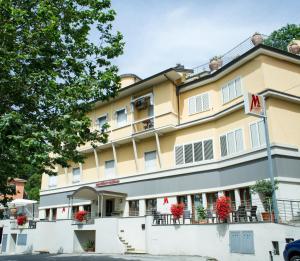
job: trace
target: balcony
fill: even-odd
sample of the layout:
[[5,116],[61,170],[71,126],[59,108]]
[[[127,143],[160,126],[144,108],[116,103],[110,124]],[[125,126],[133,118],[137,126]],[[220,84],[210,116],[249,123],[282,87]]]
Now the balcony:
[[132,124],[133,134],[134,134],[150,130],[154,129],[154,118],[153,116],[140,120],[136,121]]

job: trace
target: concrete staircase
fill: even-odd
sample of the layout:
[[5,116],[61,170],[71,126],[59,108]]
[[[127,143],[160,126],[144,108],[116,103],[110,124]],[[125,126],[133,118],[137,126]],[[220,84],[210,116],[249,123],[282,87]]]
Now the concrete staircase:
[[119,235],[119,240],[122,242],[125,247],[126,251],[125,250],[125,254],[145,254],[145,252],[139,251],[132,247],[125,239],[120,236]]

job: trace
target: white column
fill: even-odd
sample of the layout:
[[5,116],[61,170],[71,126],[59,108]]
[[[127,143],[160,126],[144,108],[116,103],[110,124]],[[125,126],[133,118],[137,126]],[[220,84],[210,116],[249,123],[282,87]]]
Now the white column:
[[202,203],[204,208],[207,209],[207,200],[206,193],[202,193]]
[[157,133],[155,133],[156,142],[157,152],[159,165],[160,169],[162,167],[161,160],[161,155],[160,144],[159,137]]
[[136,172],[138,172],[139,168],[138,167],[138,162],[137,149],[136,142],[134,138],[132,139],[134,154],[136,168]]
[[99,163],[98,155],[96,149],[94,149],[94,153],[96,168],[97,177],[99,180],[100,176]]
[[130,216],[129,215],[129,203],[126,199],[125,203],[123,216],[126,217]]
[[224,192],[222,191],[218,191],[218,197],[224,196]]
[[49,212],[49,220],[53,220],[53,209],[51,208]]
[[191,195],[187,195],[187,209],[191,211],[192,213],[192,202]]
[[67,185],[69,183],[68,172],[68,170],[65,166],[64,171]]
[[83,168],[82,163],[79,163],[80,172],[80,176],[82,179],[83,173]]
[[117,176],[118,170],[117,155],[115,145],[116,144],[112,143],[113,154],[115,165],[115,173]]
[[139,199],[139,216],[145,216],[146,214],[146,203],[145,199],[141,199],[140,201]]
[[237,209],[241,204],[241,200],[240,195],[238,187],[237,189],[234,189],[235,199],[235,205]]

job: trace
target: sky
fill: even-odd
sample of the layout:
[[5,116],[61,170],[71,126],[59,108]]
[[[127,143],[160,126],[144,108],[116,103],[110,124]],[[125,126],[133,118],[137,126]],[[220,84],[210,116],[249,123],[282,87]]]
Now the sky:
[[191,0],[112,0],[112,7],[117,13],[114,28],[123,34],[125,42],[124,54],[116,59],[115,63],[119,66],[120,74],[133,73],[141,77],[145,78],[168,68],[173,67],[179,62],[187,68],[192,68],[207,62],[211,57],[223,54],[256,32],[267,34],[289,23],[300,24],[300,0],[291,0],[287,1],[279,0],[266,1],[262,0],[217,0],[211,1]]

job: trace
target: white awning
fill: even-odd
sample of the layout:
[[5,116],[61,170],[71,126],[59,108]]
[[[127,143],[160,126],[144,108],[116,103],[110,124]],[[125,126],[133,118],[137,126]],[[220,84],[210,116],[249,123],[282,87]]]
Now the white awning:
[[22,199],[16,199],[12,201],[7,203],[8,206],[11,207],[21,207],[33,204],[35,204],[38,202],[34,200]]

